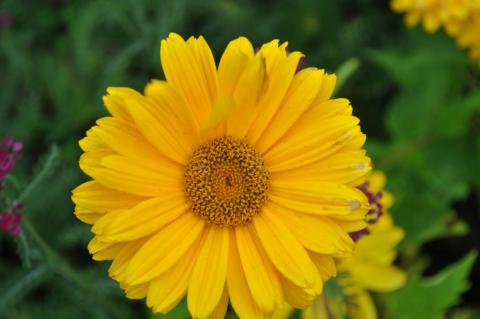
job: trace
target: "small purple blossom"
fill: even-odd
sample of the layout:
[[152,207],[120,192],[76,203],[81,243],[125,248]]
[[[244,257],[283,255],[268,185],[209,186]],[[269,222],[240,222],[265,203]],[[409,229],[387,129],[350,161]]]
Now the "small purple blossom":
[[[381,201],[383,194],[382,192],[372,193],[369,189],[369,183],[365,181],[365,183],[357,187],[360,190],[367,196],[371,209],[366,213],[365,220],[370,224],[375,224],[378,220],[383,214],[383,206],[381,203]],[[358,231],[349,233],[350,237],[356,242],[357,241],[364,236],[369,234],[371,232],[366,228],[365,228]]]
[[20,142],[15,142],[11,136],[5,136],[2,141],[0,145],[0,191],[2,190],[3,184],[5,178],[11,170],[15,167],[15,163],[20,157],[20,153],[24,145]]
[[365,183],[357,187],[359,189],[367,196],[371,209],[369,211],[366,216],[366,221],[369,223],[373,224],[377,222],[379,218],[383,215],[383,205],[381,204],[381,200],[383,196],[383,192],[372,193],[372,192],[368,190],[369,184],[368,182]]
[[349,234],[353,241],[357,242],[358,240],[366,235],[370,234],[370,231],[366,228],[361,229],[361,230],[349,233]]
[[8,12],[4,11],[0,11],[0,29],[7,27],[13,22],[13,16]]
[[10,233],[13,236],[18,236],[20,233],[20,227],[22,219],[21,210],[23,207],[23,205],[19,203],[14,206],[10,212],[5,211],[0,213],[0,230],[6,233]]

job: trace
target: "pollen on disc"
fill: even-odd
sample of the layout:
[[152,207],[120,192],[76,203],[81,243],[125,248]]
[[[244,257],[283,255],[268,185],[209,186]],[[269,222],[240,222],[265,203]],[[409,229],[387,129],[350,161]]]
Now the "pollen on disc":
[[270,182],[270,175],[266,169],[264,161],[254,148],[242,140],[229,137],[222,137],[210,141],[198,147],[186,167],[184,176],[185,180],[185,191],[191,203],[193,212],[211,224],[222,226],[234,226],[249,223],[260,211],[267,199],[267,194]]

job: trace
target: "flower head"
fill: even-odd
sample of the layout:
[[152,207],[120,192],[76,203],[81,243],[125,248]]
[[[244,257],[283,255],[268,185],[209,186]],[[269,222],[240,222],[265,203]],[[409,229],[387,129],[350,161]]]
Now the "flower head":
[[193,318],[222,318],[229,302],[240,318],[266,318],[286,302],[297,307],[303,307],[321,293],[324,280],[335,273],[333,257],[351,256],[355,244],[347,233],[365,228],[364,216],[370,209],[366,195],[357,188],[370,168],[370,161],[362,147],[366,139],[347,99],[330,99],[335,83],[335,76],[315,68],[307,68],[297,72],[298,62],[304,56],[299,52],[286,53],[286,45],[274,40],[262,46],[257,53],[246,38],[241,37],[229,43],[217,67],[209,47],[202,37],[185,40],[174,33],[161,43],[161,62],[167,81],[154,80],[147,85],[143,94],[127,88],[108,88],[104,101],[111,116],[100,119],[79,143],[84,152],[80,159],[80,168],[93,179],[72,191],[76,217],[92,225],[94,236],[88,247],[95,260],[114,260],[108,272],[131,298],[145,298],[154,312],[168,313],[186,295],[189,310]]
[[0,191],[3,186],[3,182],[8,173],[15,167],[15,163],[20,157],[20,153],[24,145],[20,142],[15,142],[11,136],[5,136],[2,141],[0,145]]
[[24,206],[21,204],[16,204],[10,212],[5,211],[0,213],[0,230],[4,232],[9,233],[13,236],[18,236],[20,233],[20,228],[22,219],[21,210]]
[[[378,219],[384,214],[384,210],[389,208],[393,203],[393,196],[388,192],[383,189],[386,181],[385,175],[379,171],[375,171],[370,174],[367,181],[357,187],[367,196],[370,205],[370,209],[365,217],[367,223],[371,225],[377,223]],[[354,241],[358,241],[362,237],[370,233],[370,227],[366,227],[356,232],[351,232],[350,235]]]
[[477,35],[480,34],[480,0],[392,0],[391,5],[394,12],[405,13],[405,22],[407,26],[412,27],[421,22],[425,30],[430,33],[436,32],[440,27],[444,27],[448,34],[455,38],[460,46],[470,50],[470,56],[474,59],[480,59],[480,37]]
[[5,11],[0,11],[0,29],[7,27],[14,21],[13,17],[9,12]]

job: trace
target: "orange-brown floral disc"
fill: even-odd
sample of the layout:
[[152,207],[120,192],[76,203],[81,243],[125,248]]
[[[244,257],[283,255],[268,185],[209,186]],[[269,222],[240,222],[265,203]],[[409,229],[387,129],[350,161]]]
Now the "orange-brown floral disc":
[[197,148],[186,167],[185,174],[185,191],[191,203],[193,212],[211,224],[222,226],[234,226],[249,223],[255,215],[259,213],[266,200],[270,181],[270,175],[266,169],[264,161],[254,148],[242,140],[229,137],[222,137],[210,141]]

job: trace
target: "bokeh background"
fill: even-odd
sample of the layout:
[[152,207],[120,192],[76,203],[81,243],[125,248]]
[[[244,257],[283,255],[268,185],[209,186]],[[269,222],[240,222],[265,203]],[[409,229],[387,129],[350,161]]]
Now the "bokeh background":
[[9,135],[24,142],[22,158],[7,181],[4,194],[10,197],[21,196],[24,203],[22,230],[19,238],[0,233],[0,318],[188,318],[182,306],[167,316],[153,316],[142,301],[128,300],[107,274],[108,262],[92,262],[86,247],[91,236],[88,226],[75,219],[69,193],[74,187],[87,179],[78,168],[79,140],[96,119],[106,114],[101,98],[108,86],[128,86],[142,91],[149,78],[163,78],[159,60],[159,42],[172,30],[184,36],[204,35],[218,59],[228,41],[240,35],[246,36],[257,46],[274,38],[289,42],[289,49],[306,52],[306,66],[316,66],[338,74],[336,96],[350,99],[368,137],[367,148],[376,168],[384,171],[388,178],[387,188],[397,198],[392,210],[396,223],[406,230],[397,264],[409,272],[409,281],[403,289],[383,296],[382,318],[440,318],[471,319],[480,318],[480,262],[475,252],[480,249],[480,66],[441,31],[432,35],[424,32],[421,27],[406,30],[401,16],[393,13],[385,0],[198,1],[176,0],[106,0],[98,1],[38,0],[0,0],[0,136]]

